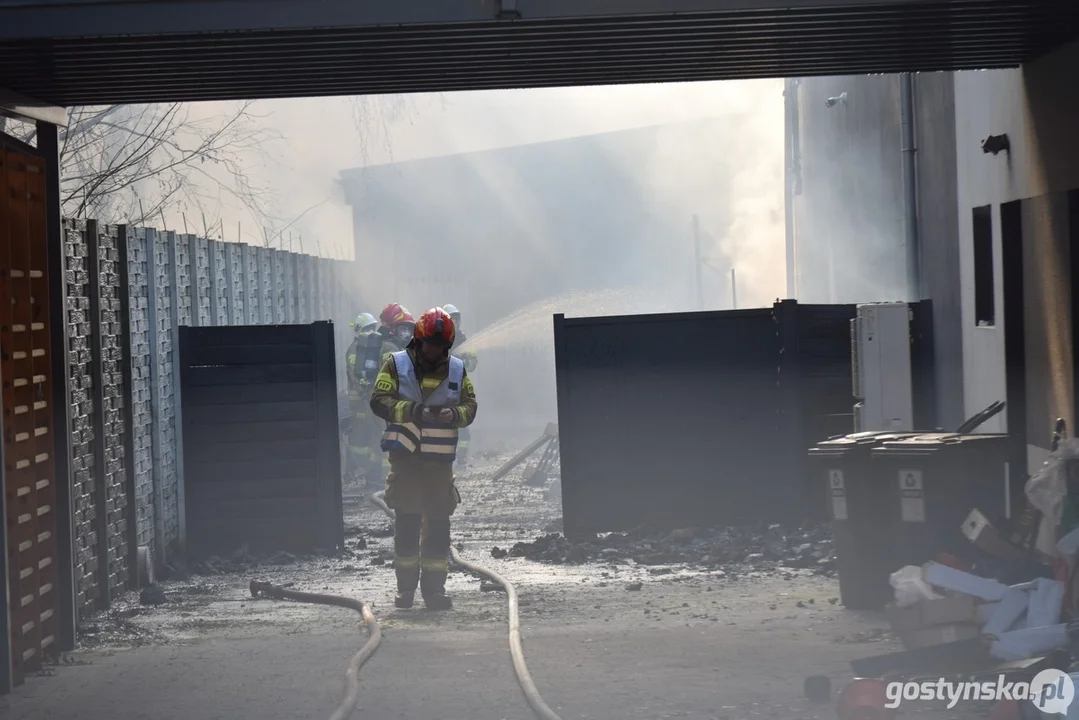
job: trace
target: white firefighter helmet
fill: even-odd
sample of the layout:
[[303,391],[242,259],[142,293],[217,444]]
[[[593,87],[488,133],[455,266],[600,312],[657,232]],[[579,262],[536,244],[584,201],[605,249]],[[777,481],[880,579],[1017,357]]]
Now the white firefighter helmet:
[[455,322],[459,321],[461,313],[456,307],[455,305],[450,304],[446,304],[442,306],[442,307],[446,314],[450,315]]
[[371,313],[360,313],[350,325],[353,329],[355,333],[360,334],[372,331],[378,326],[378,321]]

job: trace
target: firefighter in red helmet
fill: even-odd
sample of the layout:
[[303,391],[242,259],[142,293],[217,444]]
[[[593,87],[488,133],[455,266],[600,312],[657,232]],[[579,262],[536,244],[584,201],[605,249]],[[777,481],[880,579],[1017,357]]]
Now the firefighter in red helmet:
[[379,316],[379,331],[384,337],[383,353],[382,361],[385,362],[389,354],[401,350],[411,341],[415,324],[415,320],[409,311],[398,303],[390,303],[382,311]]
[[[398,590],[395,604],[399,609],[412,607],[417,586],[428,609],[447,610],[453,606],[445,591],[450,543],[450,518],[461,499],[454,483],[453,469],[460,429],[471,425],[478,410],[474,390],[461,359],[449,354],[456,337],[454,322],[442,308],[435,308],[424,313],[415,324],[413,336],[406,349],[392,353],[378,375],[370,402],[371,410],[388,424],[380,446],[388,454],[391,468],[387,478],[386,503],[395,510],[395,568]],[[426,524],[427,530],[421,547],[421,527]]]
[[[393,353],[400,351],[406,347],[411,341],[415,324],[414,318],[408,310],[398,303],[390,303],[384,307],[379,316],[379,323],[378,332],[383,339],[380,351],[379,368],[389,361]],[[380,486],[390,470],[388,455],[381,453],[381,475],[376,482]],[[373,487],[369,482],[368,487]]]

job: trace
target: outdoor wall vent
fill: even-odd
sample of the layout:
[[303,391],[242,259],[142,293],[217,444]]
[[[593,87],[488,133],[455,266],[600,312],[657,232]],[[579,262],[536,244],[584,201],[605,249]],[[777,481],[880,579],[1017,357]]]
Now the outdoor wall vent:
[[1006,133],[998,135],[990,135],[982,140],[981,147],[984,153],[996,155],[1002,152],[1010,152],[1010,142]]

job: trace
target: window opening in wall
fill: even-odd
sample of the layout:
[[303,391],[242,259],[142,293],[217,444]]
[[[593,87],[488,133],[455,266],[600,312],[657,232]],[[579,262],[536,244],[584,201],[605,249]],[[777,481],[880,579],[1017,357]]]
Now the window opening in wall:
[[991,205],[973,208],[973,235],[975,322],[978,327],[990,327],[995,325],[995,294]]

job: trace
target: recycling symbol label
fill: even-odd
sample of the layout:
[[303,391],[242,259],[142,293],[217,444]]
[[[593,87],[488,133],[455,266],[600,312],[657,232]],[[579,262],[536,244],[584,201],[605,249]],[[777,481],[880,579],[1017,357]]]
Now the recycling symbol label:
[[838,469],[830,469],[828,473],[830,490],[832,498],[832,511],[833,519],[838,520],[847,520],[848,516],[847,503],[843,471]]
[[905,469],[898,472],[899,489],[900,493],[901,517],[904,522],[924,523],[926,521],[923,477],[921,470],[913,470]]

